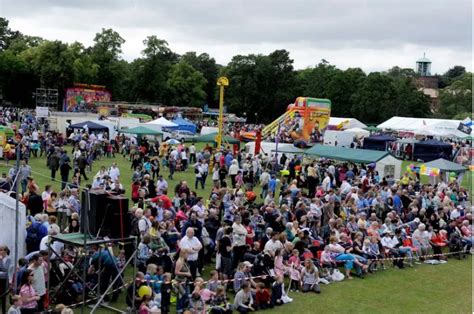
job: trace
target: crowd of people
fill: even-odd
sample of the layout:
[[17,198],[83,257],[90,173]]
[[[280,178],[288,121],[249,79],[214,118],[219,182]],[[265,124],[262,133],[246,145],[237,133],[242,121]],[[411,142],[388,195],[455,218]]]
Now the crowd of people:
[[[87,280],[83,283],[76,274],[68,278],[68,288],[60,291],[52,301],[46,290],[48,279],[53,286],[67,276],[67,268],[82,257],[77,248],[50,239],[58,234],[80,232],[81,202],[79,195],[84,188],[131,196],[130,225],[131,235],[138,237],[137,258],[138,275],[126,289],[128,307],[138,309],[139,313],[171,312],[170,304],[176,303],[177,313],[230,313],[234,311],[244,313],[266,309],[292,302],[289,292],[324,293],[324,284],[331,284],[344,279],[363,278],[392,265],[400,269],[425,261],[442,263],[447,257],[445,247],[460,256],[471,249],[473,237],[471,205],[468,191],[455,180],[424,185],[415,173],[405,173],[401,179],[381,178],[373,167],[326,160],[304,160],[295,156],[282,156],[278,161],[265,155],[253,155],[227,147],[217,150],[207,145],[201,150],[193,144],[167,145],[118,136],[109,140],[107,134],[73,132],[68,138],[73,144],[68,147],[60,134],[39,132],[35,127],[26,127],[21,137],[21,166],[2,175],[0,189],[5,192],[14,191],[14,179],[19,180],[21,198],[28,210],[28,222],[26,241],[27,255],[18,261],[13,261],[8,247],[0,247],[0,283],[4,298],[8,285],[14,283],[10,303],[13,309],[11,313],[34,313],[50,306],[50,302],[70,304],[79,301],[85,288],[88,294],[100,281],[99,293],[104,293],[123,267],[130,254],[124,247],[110,245],[110,251],[90,246],[88,261],[81,266],[87,268]],[[61,189],[55,192],[50,185],[39,188],[34,179],[35,173],[28,164],[28,159],[41,157],[31,152],[31,144],[42,143],[52,180],[57,180],[56,171],[60,171]],[[131,178],[123,177],[115,158],[109,166],[92,172],[94,160],[121,155],[124,163],[128,161],[133,172]],[[174,180],[175,170],[194,173],[195,184]],[[117,301],[121,285],[128,284],[123,278],[116,282],[106,301]],[[287,170],[288,175],[280,176],[280,169]],[[2,303],[6,312],[5,298]]]

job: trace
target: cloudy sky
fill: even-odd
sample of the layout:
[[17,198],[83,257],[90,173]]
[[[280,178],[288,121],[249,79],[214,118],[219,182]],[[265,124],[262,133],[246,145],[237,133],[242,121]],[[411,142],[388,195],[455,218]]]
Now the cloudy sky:
[[143,47],[142,40],[149,35],[155,35],[168,41],[171,49],[179,54],[188,51],[207,52],[216,59],[218,63],[225,64],[236,54],[262,53],[266,54],[276,49],[289,49],[297,69],[315,65],[323,58],[341,68],[360,67],[367,71],[381,71],[396,65],[404,67],[414,67],[415,61],[425,53],[432,61],[432,73],[442,73],[457,63],[472,71],[472,0],[296,0],[240,0],[232,1],[210,0],[78,0],[0,0],[0,15],[10,20],[10,26],[24,33],[69,42],[78,41],[91,46],[94,35],[102,28],[114,28],[126,41],[123,47],[123,58],[130,60],[140,56]]

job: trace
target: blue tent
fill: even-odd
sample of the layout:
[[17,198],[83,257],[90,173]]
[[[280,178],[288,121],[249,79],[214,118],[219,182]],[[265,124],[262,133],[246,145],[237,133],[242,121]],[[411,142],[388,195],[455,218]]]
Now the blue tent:
[[171,121],[176,124],[178,125],[175,127],[170,127],[166,129],[168,129],[176,131],[179,130],[184,131],[188,131],[194,134],[196,133],[196,125],[189,121],[182,118],[177,118]]
[[435,160],[439,158],[447,159],[451,159],[452,155],[452,148],[451,144],[435,140],[425,140],[427,141],[422,141],[415,144],[414,147],[413,156],[414,160],[422,160],[425,162],[429,162]]
[[396,141],[396,139],[390,136],[386,135],[377,135],[373,136],[364,138],[363,145],[363,149],[373,150],[386,151],[389,143],[392,142]]

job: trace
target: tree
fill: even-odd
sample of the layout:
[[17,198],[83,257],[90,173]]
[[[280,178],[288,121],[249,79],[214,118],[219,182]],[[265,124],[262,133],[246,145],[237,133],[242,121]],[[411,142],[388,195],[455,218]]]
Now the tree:
[[31,66],[35,74],[38,76],[41,87],[50,88],[55,88],[61,91],[72,85],[74,78],[74,56],[68,45],[60,41],[45,41],[40,46],[28,49],[32,52],[31,53],[28,58]]
[[9,22],[6,18],[0,17],[0,51],[8,49],[13,41],[22,35],[19,31],[14,31],[9,28]]
[[96,84],[104,85],[112,94],[112,96],[118,99],[123,99],[126,93],[123,84],[126,80],[125,75],[129,69],[128,68],[128,63],[120,60],[120,55],[122,52],[121,47],[125,40],[115,31],[111,29],[102,29],[101,33],[97,33],[94,39],[94,44],[90,49],[90,54],[92,59],[92,63],[98,65],[97,80]]
[[215,59],[211,57],[206,53],[204,53],[197,55],[196,52],[188,52],[181,56],[181,60],[186,62],[192,66],[197,70],[201,72],[207,81],[204,91],[206,92],[206,102],[209,106],[213,107],[217,106],[216,97],[217,86],[216,86],[218,75],[219,70],[217,65]]
[[408,77],[414,77],[416,74],[414,70],[410,68],[400,68],[399,66],[395,66],[393,67],[387,71],[387,75],[395,79],[400,79]]
[[391,114],[396,116],[419,117],[427,117],[431,115],[430,106],[430,98],[421,91],[418,90],[413,79],[410,77],[403,77],[393,81],[393,83],[396,92],[395,107],[391,108],[392,110],[388,111],[387,114]]
[[134,61],[131,66],[133,100],[136,100],[163,103],[168,103],[172,96],[169,91],[167,82],[169,77],[169,72],[172,65],[177,61],[177,55],[170,50],[166,41],[160,39],[155,36],[149,36],[143,41],[145,48],[142,52],[143,57]]
[[331,115],[339,117],[347,117],[351,116],[351,109],[354,105],[353,95],[360,89],[365,80],[366,76],[364,72],[359,68],[350,68],[344,71],[338,71],[334,74],[331,77],[325,88],[326,92],[326,97],[332,101]]
[[462,77],[466,72],[466,70],[464,66],[457,65],[452,68],[451,68],[441,76],[439,76],[439,88],[443,88],[449,85],[454,81]]
[[169,75],[168,84],[170,91],[173,95],[170,104],[177,106],[195,106],[200,107],[202,106],[206,96],[204,89],[207,82],[202,73],[193,68],[194,67],[183,61],[182,61],[172,66]]
[[467,113],[472,112],[472,73],[466,73],[454,81],[448,86],[441,90],[439,96],[439,107],[438,116],[446,118],[451,118],[456,115],[460,113]]
[[396,101],[397,93],[393,83],[393,79],[378,72],[374,72],[369,74],[360,88],[353,96],[354,105],[352,108],[351,112],[354,117],[366,123],[377,123],[381,122],[390,116],[396,106]]

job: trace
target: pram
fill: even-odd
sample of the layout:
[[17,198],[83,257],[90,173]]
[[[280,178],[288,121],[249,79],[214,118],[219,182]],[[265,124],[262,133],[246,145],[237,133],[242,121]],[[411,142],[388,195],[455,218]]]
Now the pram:
[[465,246],[462,240],[462,238],[456,230],[455,232],[454,232],[450,235],[449,242],[448,247],[449,245],[449,252],[451,253],[455,252],[459,252],[458,254],[454,254],[451,256],[457,256],[458,259],[465,258],[467,257]]

